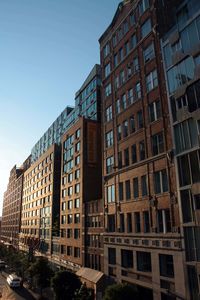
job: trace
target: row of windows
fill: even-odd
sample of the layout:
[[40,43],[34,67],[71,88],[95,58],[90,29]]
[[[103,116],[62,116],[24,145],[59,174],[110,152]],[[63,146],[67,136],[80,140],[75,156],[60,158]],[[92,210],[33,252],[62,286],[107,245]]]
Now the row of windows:
[[80,146],[81,148],[80,142],[76,143],[73,148],[73,146],[72,146],[65,151],[64,150],[63,156],[63,160],[64,162],[69,161],[73,156],[75,151],[75,153],[76,153],[80,151]]
[[68,256],[72,256],[76,258],[79,258],[80,256],[80,249],[79,247],[75,247],[63,245],[61,245],[60,252],[62,254],[66,254]]
[[71,171],[71,169],[80,164],[80,155],[77,156],[73,159],[70,160],[63,164],[63,173],[67,173]]
[[43,187],[43,186],[51,181],[52,181],[53,177],[53,174],[52,173],[50,174],[47,176],[46,176],[36,183],[31,185],[28,188],[24,189],[23,194],[25,195],[34,191],[35,190],[36,190],[41,187]]
[[66,229],[61,229],[61,237],[66,238],[70,238],[79,239],[80,237],[80,229],[76,228],[72,229],[73,228],[68,228]]
[[[167,173],[165,169],[162,170],[157,172],[154,172],[153,176],[154,184],[154,193],[157,194],[163,193],[168,191],[168,178]],[[132,184],[133,190],[133,197],[131,194],[131,185],[130,180],[125,181],[125,186],[126,200],[133,199],[131,198],[137,199],[139,196],[139,182],[138,177],[137,177],[133,179],[133,186]],[[116,202],[115,191],[115,185],[111,185],[106,188],[107,203],[108,201],[108,203],[115,202]],[[147,182],[146,177],[145,175],[141,177],[142,196],[144,193],[144,197],[147,193]],[[122,183],[120,183],[119,190],[119,197],[123,198],[122,197],[122,192],[123,190]]]
[[80,198],[76,198],[76,199],[63,202],[62,203],[61,207],[62,211],[65,211],[66,209],[71,210],[74,208],[79,208],[80,206]]
[[[110,213],[107,217],[107,231],[110,232],[114,232],[139,233],[143,232],[144,233],[148,233],[152,232],[152,226],[151,222],[150,213],[147,209],[147,211],[130,213],[125,213],[127,214],[121,213],[119,215],[119,224],[117,228],[116,225],[116,216],[111,214]],[[172,227],[171,226],[171,220],[170,213],[169,209],[158,209],[156,213],[157,224],[155,225],[157,226],[153,231],[159,233],[164,233],[171,232]]]
[[[112,46],[115,47],[122,39],[126,35],[130,28],[136,24],[137,18],[143,14],[149,7],[149,0],[141,0],[138,5],[138,6],[134,12],[135,13],[131,13],[128,17],[118,29],[116,33],[113,35],[112,40]],[[111,48],[111,44],[109,43],[107,43],[103,49],[103,57],[105,58],[110,52]],[[143,29],[142,32],[142,37],[143,37],[145,29]],[[146,27],[145,26],[144,23],[142,26]]]
[[75,172],[72,172],[68,174],[62,178],[62,185],[66,185],[67,183],[71,183],[74,179],[76,180],[80,178],[80,169],[76,169],[78,170],[75,170]]
[[[141,98],[142,94],[140,82],[139,82],[137,83],[136,83],[135,87],[127,91],[127,95],[125,94],[122,95],[121,98],[127,98],[127,100],[121,101],[121,107],[124,109],[129,105],[135,102],[139,99]],[[155,69],[147,75],[146,76],[146,91],[149,92],[154,89],[158,86],[158,81],[157,70]],[[121,71],[118,78],[117,76],[115,79],[115,87],[119,88],[120,84],[124,84],[129,77],[130,76],[124,76],[128,74],[123,71]],[[112,94],[112,88],[111,83],[110,83],[105,86],[104,94],[106,98]],[[116,107],[116,112],[118,113],[120,112],[120,108],[119,107],[118,111]],[[120,104],[117,106],[120,107]],[[118,101],[120,100],[116,100],[116,102]]]
[[[50,174],[47,176],[44,175],[47,174],[49,172],[53,171],[52,166],[52,164],[50,164],[47,166],[38,173],[33,177],[31,179],[24,183],[24,189],[25,191],[28,190],[30,191],[30,187],[31,189],[35,182],[40,179],[41,183],[42,186],[47,180],[52,180],[52,174]],[[49,175],[49,179],[47,178]],[[45,178],[42,178],[43,177]]]
[[47,164],[51,161],[53,161],[53,157],[54,153],[53,152],[49,155],[39,164],[29,173],[26,175],[24,179],[26,183],[29,179],[33,179],[31,178],[39,171]]
[[103,222],[101,221],[103,221],[101,217],[102,216],[97,215],[95,216],[86,216],[86,227],[103,227]]
[[73,216],[73,214],[63,215],[61,217],[61,224],[65,224],[80,223],[80,214],[78,213],[74,214]]
[[92,235],[86,235],[86,246],[93,247],[101,248],[103,245],[102,241],[102,237],[100,235],[96,235],[92,234],[94,235],[90,234]]
[[68,196],[71,196],[75,193],[76,194],[80,193],[80,183],[75,184],[74,186],[70,186],[66,189],[63,189],[62,192],[62,198],[64,198]]
[[[23,202],[29,201],[44,195],[48,193],[52,192],[53,188],[52,184],[50,184],[46,186],[37,191],[26,197],[27,196],[23,196]],[[28,191],[23,194],[25,195],[31,192],[31,191],[26,190]]]
[[[170,277],[174,277],[174,272],[173,255],[159,254],[159,258],[160,276],[172,278]],[[136,259],[137,265],[136,267],[137,271],[147,272],[151,272],[152,270],[151,253],[149,252],[136,251]],[[124,268],[134,268],[134,259],[133,254],[135,253],[131,250],[121,249],[121,261],[120,266]],[[118,263],[117,260],[116,249],[114,248],[108,248],[108,261],[109,265],[115,265]],[[112,273],[112,268],[111,270],[111,274],[108,275],[115,275],[113,274]]]
[[67,138],[64,142],[63,145],[63,149],[68,149],[73,143],[75,139],[79,139],[80,137],[81,132],[80,129],[77,129],[75,133],[75,134],[72,135],[68,137]]
[[26,198],[29,198],[27,199],[24,198],[23,200],[27,200],[28,201],[23,201],[23,204],[25,205],[21,206],[23,207],[23,211],[24,210],[32,208],[39,206],[44,205],[47,203],[50,203],[52,199],[52,195],[48,195],[48,196],[41,198],[35,201],[34,201],[24,204],[26,202],[30,201],[30,199],[31,201],[30,196]]

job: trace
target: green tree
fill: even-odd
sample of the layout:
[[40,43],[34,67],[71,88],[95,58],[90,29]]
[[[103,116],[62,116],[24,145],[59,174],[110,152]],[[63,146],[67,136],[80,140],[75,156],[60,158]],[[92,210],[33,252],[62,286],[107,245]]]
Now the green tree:
[[139,298],[137,290],[135,286],[127,284],[114,284],[109,286],[108,286],[105,292],[104,298],[102,299],[107,300],[139,300]]
[[94,298],[94,290],[90,288],[87,288],[86,284],[84,283],[83,283],[80,288],[80,289],[76,291],[75,296],[75,300],[93,300]]
[[52,279],[51,285],[54,291],[56,298],[56,300],[63,300],[70,299],[70,300],[74,299],[75,295],[75,291],[81,287],[81,282],[78,276],[75,274],[71,272],[67,271],[58,271]]
[[30,276],[33,280],[32,284],[36,286],[38,288],[40,288],[40,293],[42,296],[42,292],[44,288],[49,286],[50,284],[51,277],[53,276],[53,272],[49,265],[48,260],[48,259],[44,257],[40,257],[30,266],[29,271]]

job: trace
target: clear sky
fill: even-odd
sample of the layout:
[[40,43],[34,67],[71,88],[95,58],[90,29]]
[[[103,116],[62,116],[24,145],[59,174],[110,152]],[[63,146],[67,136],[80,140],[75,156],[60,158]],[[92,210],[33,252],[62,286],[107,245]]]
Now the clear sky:
[[16,163],[19,167],[30,153],[33,146],[51,124],[67,105],[74,105],[74,94],[80,87],[95,63],[99,63],[99,48],[98,39],[111,22],[120,0],[0,0],[0,216],[3,199],[3,193],[6,189],[11,169]]

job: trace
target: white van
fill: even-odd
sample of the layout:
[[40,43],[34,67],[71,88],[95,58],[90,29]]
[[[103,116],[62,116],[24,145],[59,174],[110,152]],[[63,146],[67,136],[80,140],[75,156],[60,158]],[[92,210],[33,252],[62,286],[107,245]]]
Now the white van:
[[16,288],[21,286],[21,278],[14,274],[10,274],[7,278],[7,282],[10,287],[12,288]]

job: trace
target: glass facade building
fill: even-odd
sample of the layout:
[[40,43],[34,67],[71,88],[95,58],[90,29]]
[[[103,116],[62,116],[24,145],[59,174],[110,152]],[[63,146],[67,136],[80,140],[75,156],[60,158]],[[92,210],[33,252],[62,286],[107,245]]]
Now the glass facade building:
[[32,159],[32,163],[36,161],[40,156],[48,150],[51,145],[55,143],[60,145],[62,135],[77,121],[80,116],[91,119],[96,120],[100,120],[100,95],[101,77],[100,66],[96,64],[91,71],[84,83],[75,96],[75,108],[67,106],[65,109],[58,117],[34,146],[31,151]]
[[183,230],[185,249],[185,264],[187,279],[189,286],[188,299],[199,299],[200,295],[200,284],[199,280],[200,276],[200,2],[196,0],[182,1],[181,5],[177,7],[174,26],[166,33],[162,40],[162,47],[164,59],[166,79],[168,84],[168,96],[171,109],[171,119],[173,131],[177,174],[179,184],[178,189],[180,212]]

